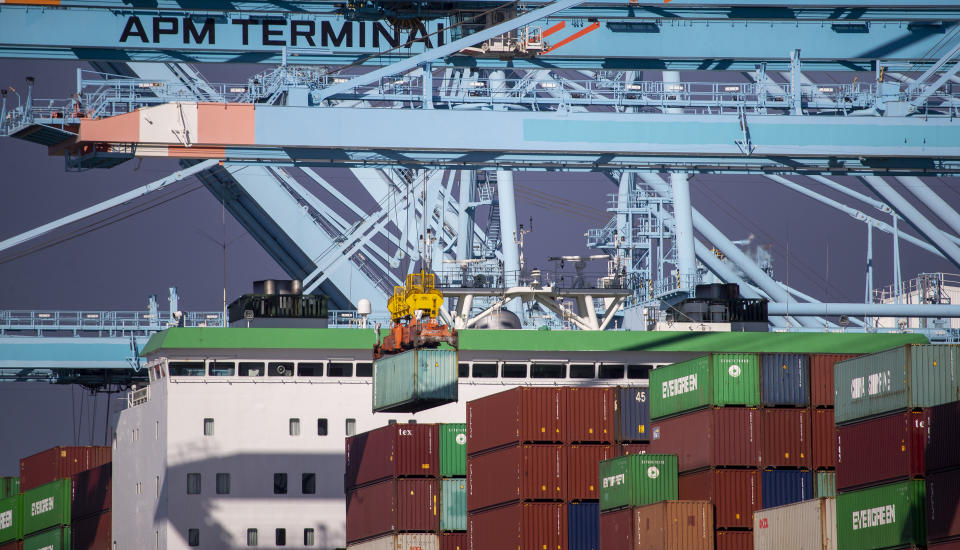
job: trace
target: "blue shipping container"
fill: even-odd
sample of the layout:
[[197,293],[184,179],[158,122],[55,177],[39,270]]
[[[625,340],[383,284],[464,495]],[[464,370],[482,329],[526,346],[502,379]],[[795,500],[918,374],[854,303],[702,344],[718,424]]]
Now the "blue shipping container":
[[813,472],[802,470],[764,470],[761,477],[762,505],[764,509],[790,504],[814,498]]
[[599,546],[599,502],[594,502],[567,503],[568,519],[568,550],[598,550]]
[[763,354],[761,358],[762,402],[763,406],[775,406],[782,405],[802,407],[809,406],[810,400],[809,355],[801,354],[782,354]]
[[617,410],[616,418],[615,439],[617,443],[628,442],[649,442],[650,408],[649,389],[645,387],[634,386],[630,387],[618,387],[615,405]]

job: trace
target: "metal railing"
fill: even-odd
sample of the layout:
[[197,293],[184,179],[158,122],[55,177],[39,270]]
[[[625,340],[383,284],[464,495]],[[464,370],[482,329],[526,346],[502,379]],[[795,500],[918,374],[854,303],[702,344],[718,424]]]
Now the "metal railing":
[[[69,333],[78,336],[88,333],[111,336],[124,335],[145,335],[178,325],[171,321],[169,312],[159,312],[156,316],[147,311],[67,311],[45,310],[0,310],[0,335],[5,335],[9,332],[34,332],[40,337],[44,332]],[[185,312],[183,316],[182,325],[188,327],[215,327],[224,326],[223,312]]]
[[129,408],[148,402],[150,398],[150,386],[146,386],[127,393],[127,404]]

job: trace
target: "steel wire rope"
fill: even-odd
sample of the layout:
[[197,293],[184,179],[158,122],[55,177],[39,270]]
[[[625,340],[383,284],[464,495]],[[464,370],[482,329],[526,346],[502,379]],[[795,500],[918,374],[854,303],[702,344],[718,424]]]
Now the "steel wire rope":
[[537,195],[548,201],[566,205],[573,208],[590,210],[596,215],[607,218],[609,213],[604,210],[581,201],[576,201],[559,197],[555,195],[551,195],[533,187],[521,184],[515,184],[515,188],[521,189],[530,194]]
[[[949,33],[945,33],[943,37],[929,48],[926,52],[922,54],[921,59],[934,58],[940,51],[946,47],[946,42],[953,39],[956,35],[960,34],[960,26],[956,26]],[[907,72],[915,72],[919,71],[920,63],[915,61],[914,64],[909,68]]]
[[591,222],[602,223],[609,221],[608,217],[601,217],[578,211],[572,208],[550,203],[535,196],[529,195],[521,191],[515,191],[516,195],[524,201],[536,206],[549,210],[562,212],[569,215],[579,217]]

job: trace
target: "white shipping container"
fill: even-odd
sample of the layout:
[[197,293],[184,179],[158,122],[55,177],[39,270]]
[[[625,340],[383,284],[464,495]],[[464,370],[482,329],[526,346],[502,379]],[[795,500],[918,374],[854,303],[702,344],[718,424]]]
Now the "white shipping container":
[[754,512],[753,522],[754,550],[837,550],[836,505],[835,498],[821,498]]
[[394,534],[367,541],[347,545],[347,550],[439,550],[439,538],[437,534],[421,533],[405,533],[401,534]]

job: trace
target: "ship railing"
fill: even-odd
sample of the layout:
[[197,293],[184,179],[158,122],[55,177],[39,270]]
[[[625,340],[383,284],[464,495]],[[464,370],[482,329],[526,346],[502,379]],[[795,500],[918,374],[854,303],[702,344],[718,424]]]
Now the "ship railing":
[[[363,317],[359,314],[357,310],[328,310],[328,328],[360,328]],[[391,319],[389,313],[373,313],[366,316],[367,328],[373,328],[376,323],[380,323],[382,327],[389,327]]]
[[127,393],[127,403],[129,408],[143,404],[149,401],[150,397],[150,385],[142,388],[138,388],[132,391]]
[[[32,332],[41,337],[45,332],[60,333],[71,333],[75,336],[90,333],[109,336],[124,335],[149,334],[177,325],[170,320],[170,313],[161,311],[154,313],[147,311],[102,311],[94,310],[72,311],[44,310],[0,310],[0,335],[4,335],[8,332]],[[183,316],[182,325],[188,327],[205,327],[224,326],[222,312],[201,312],[186,312]]]

